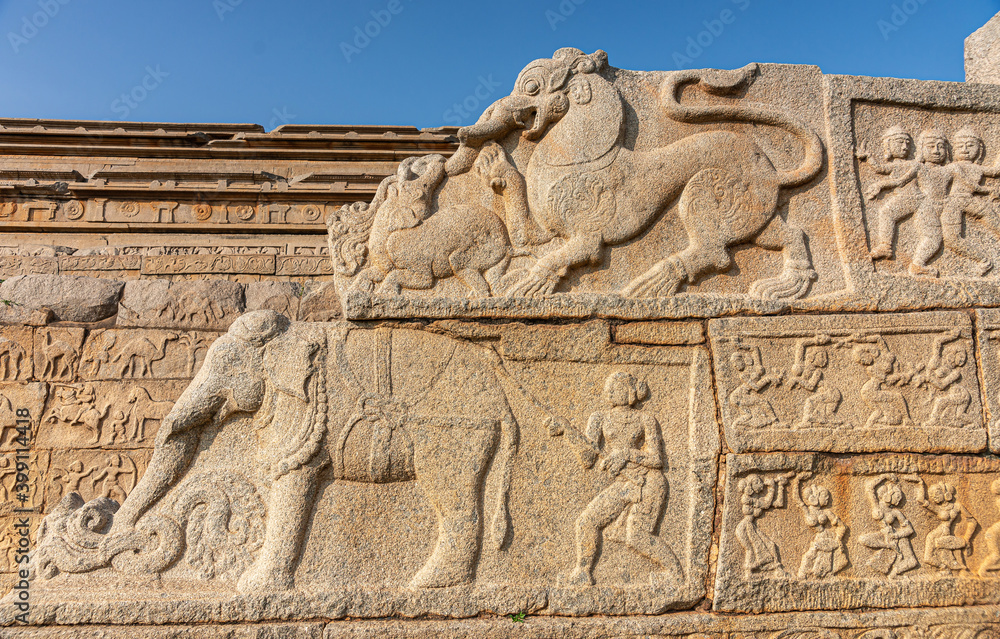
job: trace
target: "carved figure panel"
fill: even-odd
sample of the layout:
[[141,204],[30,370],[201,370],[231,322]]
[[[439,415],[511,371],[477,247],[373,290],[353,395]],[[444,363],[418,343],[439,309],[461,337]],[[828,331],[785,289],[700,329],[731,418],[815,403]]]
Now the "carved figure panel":
[[173,329],[204,330],[224,330],[246,309],[242,287],[236,283],[217,279],[201,281],[184,281],[172,282],[160,279],[127,282],[120,305],[117,326],[155,327]]
[[[18,513],[24,516],[32,512],[42,513],[44,500],[44,477],[49,465],[49,451],[29,450],[26,454],[23,447],[21,451],[0,453],[0,516]],[[7,547],[0,542],[0,554],[6,552]]]
[[47,448],[148,448],[152,446],[159,426],[186,385],[186,380],[176,381],[129,381],[125,382],[91,381],[52,384],[38,433],[38,445]]
[[[708,356],[702,347],[616,345],[605,323],[541,335],[533,327],[441,323],[429,329],[290,322],[273,311],[248,312],[211,346],[201,369],[162,421],[146,474],[132,487],[126,485],[144,470],[134,450],[54,453],[47,485],[53,500],[38,554],[39,589],[58,573],[96,585],[89,572],[109,566],[119,582],[135,572],[161,575],[163,584],[210,580],[225,599],[236,593],[284,592],[294,587],[365,616],[383,614],[352,599],[359,583],[393,594],[394,605],[412,611],[437,609],[446,593],[461,587],[475,609],[504,609],[520,597],[545,597],[552,610],[594,613],[619,609],[652,613],[697,601],[704,593],[718,446],[711,399],[696,390],[709,383]],[[83,393],[98,415],[111,414],[100,399],[117,394],[86,381],[73,389],[77,401],[54,397],[47,410],[57,421],[75,417]],[[100,535],[105,540],[80,556],[78,535]],[[77,531],[77,521],[93,522],[89,532]],[[100,438],[112,430],[103,416]],[[110,474],[124,478],[112,487]]]
[[90,332],[84,345],[80,367],[80,378],[86,380],[115,379],[188,379],[194,376],[204,359],[205,353],[218,334],[207,332],[152,330],[137,329],[98,329]]
[[0,381],[15,381],[32,379],[33,373],[33,355],[34,343],[32,329],[27,327],[7,326],[0,328]]
[[34,375],[36,379],[59,381],[71,381],[76,377],[81,356],[81,352],[84,336],[84,330],[75,328],[38,328],[34,334]]
[[883,79],[873,84],[859,78],[829,76],[831,138],[839,141],[833,145],[840,236],[855,294],[877,300],[883,310],[962,306],[995,302],[1000,291],[995,265],[1000,258],[996,247],[1000,228],[997,208],[999,195],[1000,121],[997,117],[997,98],[986,88],[968,84],[963,99],[976,104],[975,110],[956,108],[954,88],[962,85]]
[[149,462],[150,450],[124,451],[75,451],[53,451],[44,482],[46,493],[45,512],[53,512],[63,498],[75,492],[88,501],[100,498],[122,501],[135,489]]
[[48,391],[48,383],[0,383],[0,452],[24,448],[23,441],[17,442],[18,438],[24,436],[24,417],[17,414],[18,410],[28,410],[29,440],[32,448],[35,445]]
[[832,457],[809,454],[779,454],[729,455],[715,604],[716,610],[748,612],[866,607],[911,607],[997,603],[1000,574],[1000,463],[996,458],[912,455]]
[[785,450],[851,452],[890,450],[944,452],[981,451],[986,444],[971,323],[967,314],[942,312],[925,314],[722,319],[709,322],[727,441],[735,452]]
[[[353,203],[327,218],[331,255],[346,297],[349,318],[393,316],[408,304],[434,316],[488,314],[498,305],[482,298],[501,298],[528,317],[574,313],[566,306],[587,299],[608,315],[670,315],[680,293],[721,293],[742,308],[781,309],[811,293],[838,291],[843,284],[836,250],[825,228],[830,196],[819,186],[825,155],[818,121],[805,121],[820,105],[804,106],[795,117],[787,109],[788,92],[777,101],[774,94],[782,80],[809,84],[819,79],[755,64],[733,71],[704,70],[641,74],[612,68],[604,51],[588,54],[566,47],[523,68],[512,93],[490,106],[475,124],[459,130],[460,148],[449,160],[438,154],[408,158],[380,186],[372,203]],[[807,227],[822,229],[811,252],[806,248]],[[733,266],[748,259],[754,264],[755,280]],[[593,294],[594,298],[571,297],[557,303],[549,298],[558,293]],[[733,247],[748,244],[756,247],[751,256],[734,256]],[[718,296],[703,295],[698,301],[718,305]],[[713,277],[730,272],[734,279]]]

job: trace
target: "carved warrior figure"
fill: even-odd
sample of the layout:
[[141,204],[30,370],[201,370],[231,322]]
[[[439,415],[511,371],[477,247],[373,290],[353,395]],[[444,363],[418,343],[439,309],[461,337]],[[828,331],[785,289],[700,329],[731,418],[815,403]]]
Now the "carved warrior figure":
[[663,573],[651,575],[651,580],[676,580],[683,577],[680,566],[673,551],[663,538],[655,535],[667,498],[667,483],[663,470],[665,466],[662,436],[658,422],[654,417],[641,411],[638,405],[649,396],[648,386],[625,372],[615,372],[605,382],[605,394],[611,410],[592,413],[588,422],[584,441],[576,449],[585,468],[592,468],[599,458],[599,467],[613,478],[613,482],[593,499],[576,521],[577,563],[567,580],[567,585],[588,586],[594,583],[592,572],[601,544],[602,535],[606,528],[621,517],[625,518],[625,544],[658,565]]
[[845,537],[849,529],[830,507],[832,501],[830,492],[825,486],[813,485],[803,488],[802,483],[808,476],[805,472],[796,476],[793,494],[802,511],[806,524],[815,531],[815,535],[806,553],[803,557],[797,575],[799,579],[821,579],[833,576],[850,565],[845,544]]
[[933,401],[931,413],[924,426],[959,428],[967,426],[975,421],[967,412],[971,402],[971,395],[967,389],[960,385],[962,378],[961,370],[967,361],[968,355],[964,346],[960,344],[946,349],[946,345],[961,338],[961,329],[953,329],[934,339],[931,358],[924,369],[912,381],[918,386],[925,385],[932,389],[927,401]]
[[[367,259],[373,263],[351,286],[361,289],[382,278],[380,293],[395,293],[401,288],[430,289],[435,278],[455,274],[469,284],[472,295],[495,294],[538,297],[553,293],[571,268],[600,262],[605,247],[623,244],[641,235],[679,198],[679,218],[687,233],[688,247],[661,260],[621,291],[627,297],[667,297],[702,276],[731,268],[730,246],[749,242],[766,249],[783,251],[783,269],[777,277],[756,281],[749,293],[756,297],[790,299],[805,296],[815,276],[802,232],[776,214],[781,189],[807,184],[821,171],[823,146],[815,132],[787,115],[751,104],[683,106],[678,98],[688,84],[712,95],[736,95],[751,84],[758,68],[755,64],[736,71],[682,71],[671,74],[661,87],[659,105],[666,117],[684,123],[741,122],[774,125],[790,133],[805,150],[800,165],[790,170],[776,168],[767,154],[746,134],[721,130],[699,132],[659,148],[637,151],[626,144],[626,105],[603,50],[590,55],[568,47],[528,65],[518,76],[513,93],[492,104],[474,125],[459,129],[460,149],[441,167],[435,156],[401,165],[399,174],[385,179],[370,207],[358,202],[327,220],[335,271],[351,277]],[[493,215],[473,204],[495,196],[507,229],[495,228]],[[509,258],[518,253],[536,256],[533,267],[504,274]],[[516,163],[508,154],[518,148]],[[497,269],[484,279],[484,270]]]
[[102,409],[97,408],[97,394],[93,384],[88,383],[81,386],[58,386],[55,392],[56,400],[42,422],[54,424],[60,422],[72,427],[83,426],[91,436],[91,444],[99,443],[101,436],[101,422],[108,412],[110,403],[104,405]]
[[[488,538],[498,549],[504,545],[510,525],[507,507],[511,463],[517,444],[517,426],[494,372],[497,356],[492,350],[427,331],[397,328],[361,329],[347,324],[325,325],[294,324],[271,310],[244,314],[209,348],[203,366],[160,425],[149,468],[121,506],[107,499],[84,504],[78,495],[68,494],[45,520],[34,560],[38,575],[45,579],[62,572],[88,572],[111,564],[116,570],[158,575],[181,558],[208,575],[218,567],[192,533],[191,509],[205,502],[220,518],[211,527],[205,523],[197,539],[228,538],[217,529],[240,508],[247,526],[263,526],[263,536],[242,538],[228,562],[240,592],[259,593],[291,589],[321,472],[328,468],[334,479],[371,483],[417,480],[438,516],[439,536],[431,556],[409,583],[415,587],[446,587],[472,580],[485,519],[480,510],[487,470],[497,473]],[[229,417],[251,419],[258,433],[261,481],[269,486],[266,520],[250,478],[195,475],[176,485],[192,464],[203,429],[214,423],[225,425]],[[91,550],[79,554],[83,538]]]
[[883,527],[880,532],[863,534],[858,538],[861,544],[874,550],[875,554],[868,563],[875,571],[890,577],[897,577],[919,566],[910,538],[914,536],[915,532],[912,525],[900,508],[904,495],[896,476],[887,474],[866,481],[866,494],[871,505],[871,517]]
[[785,488],[792,474],[781,475],[775,478],[763,478],[757,474],[751,474],[738,481],[743,518],[736,527],[735,534],[745,553],[744,560],[745,577],[749,579],[764,576],[783,579],[786,575],[781,561],[777,544],[758,527],[757,521],[768,509],[785,507],[784,494]]
[[734,426],[759,429],[779,426],[778,419],[770,402],[761,393],[770,385],[780,385],[782,381],[781,376],[769,376],[762,364],[759,347],[751,347],[736,340],[734,344],[737,350],[730,356],[730,364],[741,380],[735,389],[728,395],[728,402],[733,409],[739,412],[734,421]]
[[865,402],[873,409],[864,426],[865,428],[882,427],[913,426],[906,400],[900,391],[893,388],[907,384],[911,381],[913,375],[902,372],[898,361],[881,335],[853,337],[855,344],[854,354],[857,361],[866,368],[869,379],[861,388],[861,394]]
[[[922,492],[918,497],[918,502],[941,522],[926,538],[923,559],[924,564],[935,567],[944,575],[951,575],[968,570],[964,556],[969,550],[972,538],[978,527],[978,523],[960,502],[956,501],[956,490],[953,485],[943,482],[936,483],[929,488],[921,481]],[[957,534],[954,529],[961,516],[963,531]]]
[[823,382],[823,372],[829,364],[829,353],[823,347],[831,343],[830,335],[820,334],[813,338],[799,339],[795,346],[794,364],[787,379],[789,389],[800,387],[812,394],[804,402],[801,419],[792,427],[797,429],[815,427],[839,426],[844,422],[835,415],[842,399],[842,394],[838,389]]

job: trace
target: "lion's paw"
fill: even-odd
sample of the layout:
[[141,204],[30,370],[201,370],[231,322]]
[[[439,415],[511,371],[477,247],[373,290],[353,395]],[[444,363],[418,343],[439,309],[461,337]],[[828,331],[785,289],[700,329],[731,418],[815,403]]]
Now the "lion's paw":
[[769,300],[790,300],[802,298],[808,293],[812,282],[817,278],[816,272],[811,269],[786,268],[778,277],[755,281],[748,292],[751,297]]

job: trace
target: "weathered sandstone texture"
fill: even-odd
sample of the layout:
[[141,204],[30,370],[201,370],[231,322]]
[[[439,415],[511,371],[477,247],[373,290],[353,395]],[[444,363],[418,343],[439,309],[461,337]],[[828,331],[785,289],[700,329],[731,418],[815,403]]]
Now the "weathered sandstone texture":
[[[471,126],[455,130],[286,126],[272,133],[245,126],[0,121],[0,144],[11,157],[0,192],[0,219],[10,243],[0,248],[0,356],[0,588],[0,635],[31,638],[682,637],[721,639],[986,639],[1000,636],[1000,189],[1000,86],[822,75],[818,68],[755,63],[733,71],[634,72],[611,67],[606,53],[563,49],[524,68],[513,89]],[[970,77],[990,48],[983,31],[969,37]]]

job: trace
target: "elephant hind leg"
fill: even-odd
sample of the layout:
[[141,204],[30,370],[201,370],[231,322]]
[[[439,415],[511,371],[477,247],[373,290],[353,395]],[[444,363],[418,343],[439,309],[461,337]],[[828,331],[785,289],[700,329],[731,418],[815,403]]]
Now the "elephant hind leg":
[[806,242],[806,235],[801,229],[787,224],[780,216],[776,215],[755,240],[756,245],[769,250],[781,250],[783,254],[783,269],[777,277],[759,280],[751,286],[749,293],[752,297],[768,299],[797,299],[805,296],[817,275],[813,269]]
[[480,540],[483,528],[482,503],[483,481],[486,467],[496,447],[497,433],[491,430],[472,430],[421,426],[414,439],[414,458],[417,482],[431,503],[438,520],[438,539],[431,556],[411,580],[410,586],[423,588],[448,587],[470,582],[473,578],[480,548]]

